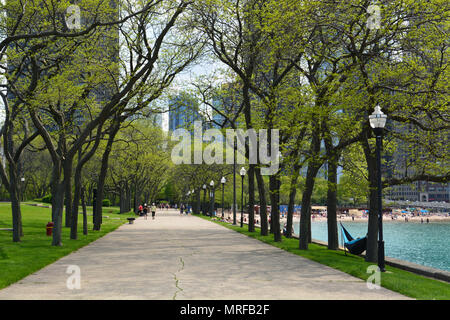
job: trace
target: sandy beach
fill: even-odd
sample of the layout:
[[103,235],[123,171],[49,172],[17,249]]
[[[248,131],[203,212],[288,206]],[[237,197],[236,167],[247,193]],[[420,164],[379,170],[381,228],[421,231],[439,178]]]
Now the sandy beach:
[[[383,222],[407,222],[424,223],[431,222],[450,222],[450,216],[447,214],[432,214],[420,216],[414,216],[410,214],[403,215],[397,215],[383,214]],[[337,220],[343,222],[347,221],[360,222],[368,222],[368,216],[354,217],[347,215],[338,215]],[[312,215],[311,218],[312,222],[323,222],[327,221],[327,217],[324,215]],[[233,216],[232,212],[225,211],[225,219],[228,223],[233,221]],[[280,225],[282,226],[287,223],[287,219],[286,215],[280,215]],[[296,213],[293,217],[293,223],[299,223],[300,219],[300,215]],[[240,224],[240,220],[241,214],[237,212],[236,217],[237,223]],[[259,215],[255,215],[255,224],[259,226]],[[244,214],[244,223],[248,223],[248,214]],[[217,216],[219,219],[221,216],[221,211],[218,211]]]

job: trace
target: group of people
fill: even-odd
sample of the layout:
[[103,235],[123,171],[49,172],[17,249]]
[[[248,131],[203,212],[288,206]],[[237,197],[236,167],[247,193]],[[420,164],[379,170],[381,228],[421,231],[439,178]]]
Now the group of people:
[[140,216],[144,216],[147,221],[147,216],[149,211],[151,211],[152,215],[152,219],[155,219],[156,210],[156,206],[155,203],[151,203],[153,204],[149,207],[146,203],[143,205],[139,205],[137,214]]
[[184,212],[187,216],[189,212],[189,207],[183,204],[181,204],[179,209],[180,211],[180,215],[183,215]]

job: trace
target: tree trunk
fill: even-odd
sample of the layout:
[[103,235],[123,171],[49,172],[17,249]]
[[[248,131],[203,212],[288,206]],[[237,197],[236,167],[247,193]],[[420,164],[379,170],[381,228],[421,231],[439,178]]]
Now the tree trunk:
[[54,202],[53,195],[57,193],[57,191],[59,184],[61,172],[61,163],[55,163],[54,161],[52,171],[51,181],[52,209],[52,222],[55,222],[57,218],[58,212],[58,207],[52,203]]
[[261,170],[257,165],[255,168],[256,178],[258,187],[259,201],[260,207],[259,214],[260,212],[260,217],[261,235],[264,236],[268,235],[267,211],[267,204],[265,194],[265,187],[263,178],[261,174]]
[[[255,198],[255,184],[254,180],[255,170],[255,164],[249,164],[248,177],[248,189],[249,199],[248,206],[248,218],[249,216],[248,225],[248,232],[255,232],[254,210]],[[244,84],[243,90],[244,112],[245,120],[247,129],[252,129],[251,112],[251,103],[250,90],[249,86],[246,81]],[[245,144],[246,151],[246,155],[247,159],[250,159],[250,141]]]
[[131,210],[131,188],[128,184],[127,182],[126,187],[126,212],[130,212]]
[[13,242],[20,242],[21,240],[21,218],[20,197],[20,193],[17,187],[17,184],[14,184],[14,178],[11,177],[11,189],[10,193],[11,199],[12,217],[13,233]]
[[74,239],[75,240],[77,239],[78,219],[78,210],[80,199],[81,187],[81,168],[80,170],[78,169],[79,165],[77,165],[77,168],[75,172],[74,182],[75,186],[75,190],[74,194],[72,211],[71,214],[72,214],[71,221],[71,228],[70,239]]
[[311,217],[311,205],[308,210],[309,221],[308,226],[308,243],[312,243],[312,238]]
[[55,189],[52,193],[52,209],[55,208],[54,215],[54,220],[53,237],[52,246],[62,246],[61,238],[62,236],[62,224],[64,204],[64,196],[65,190],[64,185],[65,187],[64,181],[59,183],[58,183]]
[[311,199],[314,187],[315,182],[315,178],[321,166],[317,157],[319,155],[321,143],[320,134],[320,129],[316,120],[312,133],[312,139],[311,144],[310,151],[312,158],[309,159],[308,164],[307,174],[305,184],[305,188],[302,196],[302,200],[300,221],[299,244],[299,250],[308,250],[308,244],[311,240]]
[[319,167],[311,161],[308,167],[306,180],[305,184],[305,188],[302,197],[302,202],[301,209],[300,222],[299,249],[304,250],[308,250],[308,243],[310,242],[311,214],[311,209],[310,211],[311,203],[311,199],[314,187],[315,180]]
[[75,187],[71,216],[72,214],[71,221],[71,230],[70,239],[77,239],[78,225],[78,210],[82,189],[82,168],[89,158],[90,158],[88,154],[83,160],[81,157],[81,148],[78,153],[78,163],[75,170],[74,179],[74,189]]
[[195,203],[195,209],[194,213],[199,214],[200,214],[200,210],[201,194],[201,189],[197,189],[199,190],[196,190],[195,195],[196,202]]
[[128,209],[128,205],[126,204],[127,200],[127,191],[124,186],[121,186],[120,189],[120,214],[125,213],[129,211]]
[[81,198],[83,217],[83,235],[87,235],[88,234],[87,215],[87,211],[85,197],[85,190],[83,186],[81,189]]
[[102,222],[102,211],[104,195],[104,187],[107,173],[109,157],[115,137],[120,128],[120,123],[117,119],[113,124],[109,135],[107,144],[104,152],[102,158],[102,162],[100,174],[98,180],[97,200],[96,207],[94,213],[94,230],[100,230]]
[[71,161],[65,161],[64,170],[65,192],[65,227],[69,227],[71,226],[71,222],[72,200],[72,174],[73,162]]
[[282,242],[280,226],[279,203],[279,192],[281,183],[280,178],[279,171],[275,174],[270,176],[269,180],[270,182],[270,187],[271,209],[271,219],[272,231],[274,235],[274,242]]
[[294,166],[294,170],[290,183],[290,187],[289,200],[287,214],[286,233],[286,237],[288,238],[292,237],[293,219],[293,215],[295,202],[295,198],[297,189],[296,187],[299,175],[299,170],[300,170],[299,166],[295,165]]
[[335,154],[331,154],[329,157],[328,162],[327,200],[327,215],[328,237],[328,250],[337,250],[339,247],[338,235],[337,216],[337,158]]

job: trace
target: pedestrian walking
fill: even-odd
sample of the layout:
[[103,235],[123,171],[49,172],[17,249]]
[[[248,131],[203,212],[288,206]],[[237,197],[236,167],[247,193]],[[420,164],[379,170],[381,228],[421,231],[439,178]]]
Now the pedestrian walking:
[[143,214],[145,218],[146,221],[148,216],[148,211],[149,209],[146,203],[145,202],[143,209]]
[[154,202],[151,207],[152,214],[152,218],[154,221],[155,217],[156,211],[156,206]]

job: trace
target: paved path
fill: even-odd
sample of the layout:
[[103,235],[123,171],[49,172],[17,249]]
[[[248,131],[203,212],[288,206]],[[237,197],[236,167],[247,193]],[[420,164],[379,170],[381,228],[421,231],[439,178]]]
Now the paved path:
[[[272,299],[404,299],[404,296],[385,289],[368,289],[365,282],[341,272],[279,249],[197,217],[181,216],[174,211],[157,212],[156,220],[138,218],[133,225],[126,224],[111,233],[12,285],[0,291],[0,299],[192,299],[199,300],[222,299],[251,299],[255,300]],[[81,275],[81,289],[68,290],[66,283],[69,276],[66,272],[69,265],[76,265],[80,267]]]

